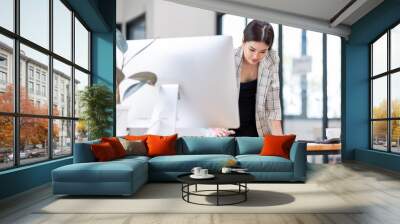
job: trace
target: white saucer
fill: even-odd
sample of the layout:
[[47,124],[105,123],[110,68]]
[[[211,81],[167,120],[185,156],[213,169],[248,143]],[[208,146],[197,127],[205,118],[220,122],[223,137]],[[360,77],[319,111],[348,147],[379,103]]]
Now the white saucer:
[[189,176],[194,179],[210,179],[215,177],[215,176],[211,174],[203,175],[195,175],[193,174]]

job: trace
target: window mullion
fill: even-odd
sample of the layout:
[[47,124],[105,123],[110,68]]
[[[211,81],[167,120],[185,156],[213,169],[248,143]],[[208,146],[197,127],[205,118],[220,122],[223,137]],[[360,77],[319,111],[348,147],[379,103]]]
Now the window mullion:
[[285,133],[285,124],[284,126],[285,121],[284,110],[285,110],[283,98],[283,60],[284,62],[283,53],[283,28],[281,24],[278,24],[278,29],[279,35],[278,40],[279,38],[278,45],[278,53],[280,60],[279,67],[279,71],[280,89],[280,93],[281,111],[281,115],[282,121],[281,119],[282,132]]
[[326,139],[326,128],[328,127],[327,108],[327,34],[324,33],[323,36],[323,48],[322,46],[323,52],[323,74],[322,72],[323,78],[322,80],[323,84],[323,90],[322,88],[323,94],[323,107],[322,126],[322,138],[325,139]]
[[[20,143],[19,139],[20,133],[20,118],[15,114],[19,114],[20,110],[19,99],[20,101],[20,44],[19,38],[15,38],[14,41],[14,69],[13,67],[14,73],[14,131],[14,136],[13,134],[14,142],[14,166],[20,166],[20,153],[19,155]],[[14,29],[17,35],[19,35],[20,27],[20,0],[14,0]]]
[[[391,115],[391,73],[387,74],[387,100],[387,117],[389,118],[393,117]],[[387,71],[391,70],[390,69],[390,29],[387,33]],[[391,139],[391,125],[392,121],[390,120],[388,120],[387,125],[387,136],[388,144],[388,152],[391,152],[391,144],[392,140]]]
[[[52,120],[53,112],[53,63],[53,59],[52,55],[49,55],[49,61],[48,82],[48,88],[49,108],[48,112],[50,117],[48,120],[48,145],[49,159],[53,159],[53,118]],[[53,0],[49,0],[49,48],[50,52],[53,52]]]
[[[73,66],[71,68],[71,92],[72,90],[71,101],[72,105],[71,106],[71,117],[75,118],[75,18],[75,13],[73,10],[71,16],[72,29],[71,36],[72,34],[71,43],[72,48],[71,51],[71,56]],[[72,156],[74,153],[75,134],[76,120],[73,120],[71,126],[72,124],[71,137],[71,144]]]

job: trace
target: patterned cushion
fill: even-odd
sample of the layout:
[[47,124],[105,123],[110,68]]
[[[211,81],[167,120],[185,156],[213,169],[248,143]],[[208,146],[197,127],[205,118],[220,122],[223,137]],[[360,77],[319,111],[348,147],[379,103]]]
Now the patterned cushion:
[[125,150],[127,155],[138,155],[143,156],[147,155],[147,150],[144,142],[140,140],[127,140],[123,138],[119,138],[120,141],[122,145]]

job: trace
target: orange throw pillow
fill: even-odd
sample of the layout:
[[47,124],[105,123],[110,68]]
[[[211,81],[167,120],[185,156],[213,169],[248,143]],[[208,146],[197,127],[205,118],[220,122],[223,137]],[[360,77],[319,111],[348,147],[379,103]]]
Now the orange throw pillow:
[[263,147],[260,153],[260,155],[265,156],[279,156],[288,159],[290,158],[290,149],[295,140],[296,136],[297,135],[287,135],[279,136],[269,135],[265,135],[264,138],[264,142]]
[[156,156],[167,155],[175,155],[176,153],[176,146],[177,134],[169,136],[167,136],[149,135],[147,138],[148,156],[152,157]]
[[110,143],[106,142],[104,142],[97,144],[93,144],[91,145],[91,149],[97,161],[101,161],[99,162],[105,161],[109,161],[117,158],[117,155],[116,157],[115,152]]
[[114,151],[117,158],[125,157],[126,155],[126,151],[121,143],[118,138],[114,137],[103,137],[102,139],[101,137],[101,142],[109,142],[112,147]]
[[145,142],[147,140],[148,136],[148,135],[135,136],[133,135],[129,135],[125,136],[125,139],[131,141],[135,141],[140,140]]

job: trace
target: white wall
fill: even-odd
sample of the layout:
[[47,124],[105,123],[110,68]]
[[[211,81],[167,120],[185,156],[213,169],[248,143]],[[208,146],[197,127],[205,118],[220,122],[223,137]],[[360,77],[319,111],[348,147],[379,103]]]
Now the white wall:
[[182,5],[162,0],[117,0],[117,23],[123,23],[123,33],[125,33],[125,24],[131,20],[145,13],[146,13],[146,32],[147,38],[160,37],[174,37],[191,36],[216,35],[216,13],[211,11],[196,8]]
[[172,37],[193,36],[216,35],[216,13],[211,11],[196,8],[182,5],[162,0],[154,0],[154,20],[153,35],[156,37]]
[[[152,23],[153,11],[152,9],[154,1],[152,0],[117,0],[116,3],[116,8],[117,10],[116,15],[116,19],[117,23],[121,23],[122,25],[122,31],[125,35],[126,31],[126,23],[136,18],[144,13],[146,14],[146,27],[147,35],[152,33],[152,27],[153,27]],[[148,36],[149,39],[152,36]]]

